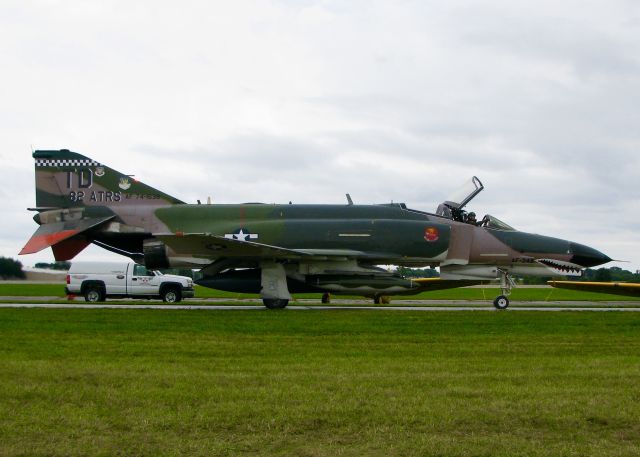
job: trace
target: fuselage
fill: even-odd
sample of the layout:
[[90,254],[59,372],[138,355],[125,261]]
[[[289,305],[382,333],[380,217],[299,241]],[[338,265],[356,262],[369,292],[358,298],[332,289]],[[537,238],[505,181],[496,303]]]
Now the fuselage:
[[[533,270],[536,260],[557,261],[556,267],[569,266],[589,267],[609,261],[608,257],[592,248],[566,240],[518,231],[470,225],[428,213],[409,209],[403,204],[367,205],[314,205],[243,204],[239,205],[174,205],[155,210],[155,215],[173,234],[187,234],[204,233],[263,244],[319,253],[342,251],[369,264],[391,264],[411,266],[442,265],[492,265]],[[213,251],[205,257],[209,259],[218,257]],[[203,264],[199,259],[194,265]]]

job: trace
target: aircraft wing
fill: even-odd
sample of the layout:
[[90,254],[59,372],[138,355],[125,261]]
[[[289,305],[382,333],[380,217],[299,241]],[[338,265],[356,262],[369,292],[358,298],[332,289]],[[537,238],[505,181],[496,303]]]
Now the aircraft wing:
[[313,257],[313,254],[297,250],[290,249],[249,241],[227,238],[215,235],[195,233],[178,235],[174,234],[168,234],[154,235],[168,246],[180,254],[192,254],[197,256],[205,252],[209,252],[218,256],[223,256],[227,258],[259,258],[288,259],[292,260]]
[[640,297],[640,284],[636,283],[606,282],[591,282],[569,281],[549,281],[548,284],[555,288],[559,288],[585,291],[603,293],[626,296],[636,296]]
[[433,278],[423,278],[411,279],[412,282],[420,284],[420,291],[425,291],[442,290],[484,284],[489,282],[485,280],[444,280],[438,277]]
[[[70,239],[115,217],[114,215],[103,217],[53,222],[40,225],[25,246],[21,250],[20,255],[35,253],[40,251],[50,246],[54,248],[54,252],[57,260],[68,260],[66,259],[58,259],[58,252],[64,251],[75,250],[82,243]],[[60,249],[61,245],[65,248]],[[84,246],[88,245],[87,241]]]

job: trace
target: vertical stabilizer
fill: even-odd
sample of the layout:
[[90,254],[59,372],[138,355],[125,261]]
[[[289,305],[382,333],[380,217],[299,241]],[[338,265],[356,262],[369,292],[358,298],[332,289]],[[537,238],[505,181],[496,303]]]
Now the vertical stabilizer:
[[92,242],[115,252],[137,258],[141,255],[143,239],[155,230],[162,228],[161,223],[155,216],[156,209],[184,202],[83,155],[64,150],[38,150],[32,153],[35,160],[36,206],[37,215],[33,218],[40,226],[19,254],[31,254],[51,246],[56,260],[69,260]]
[[177,199],[83,155],[63,149],[64,150],[37,150],[32,154],[35,160],[36,204],[37,208],[66,208],[82,206],[102,206],[113,207],[125,204],[135,204],[139,202],[150,203],[154,206],[159,206],[184,203]]

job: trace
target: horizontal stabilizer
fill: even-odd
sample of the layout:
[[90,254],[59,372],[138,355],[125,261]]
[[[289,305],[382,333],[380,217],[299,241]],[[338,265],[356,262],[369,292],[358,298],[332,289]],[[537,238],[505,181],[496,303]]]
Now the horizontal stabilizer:
[[52,246],[52,250],[56,261],[67,261],[72,259],[80,252],[91,243],[85,239],[80,234],[80,236],[67,239],[63,241]]
[[[55,222],[40,225],[39,227],[19,253],[19,255],[30,254],[38,252],[50,246],[54,246],[79,234],[97,226],[115,217],[113,216],[106,217],[67,221]],[[67,243],[65,251],[72,245]],[[75,250],[79,247],[76,245],[71,251]]]
[[640,284],[636,283],[608,282],[591,282],[569,281],[549,281],[548,284],[556,288],[602,293],[625,296],[636,296],[640,297]]

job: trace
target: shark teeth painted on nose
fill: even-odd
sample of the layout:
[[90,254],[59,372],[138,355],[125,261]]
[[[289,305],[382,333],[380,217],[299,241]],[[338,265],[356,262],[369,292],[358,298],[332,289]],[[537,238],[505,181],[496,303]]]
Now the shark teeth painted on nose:
[[537,262],[555,271],[559,274],[576,275],[581,275],[582,268],[578,265],[568,262],[550,259],[538,259]]

